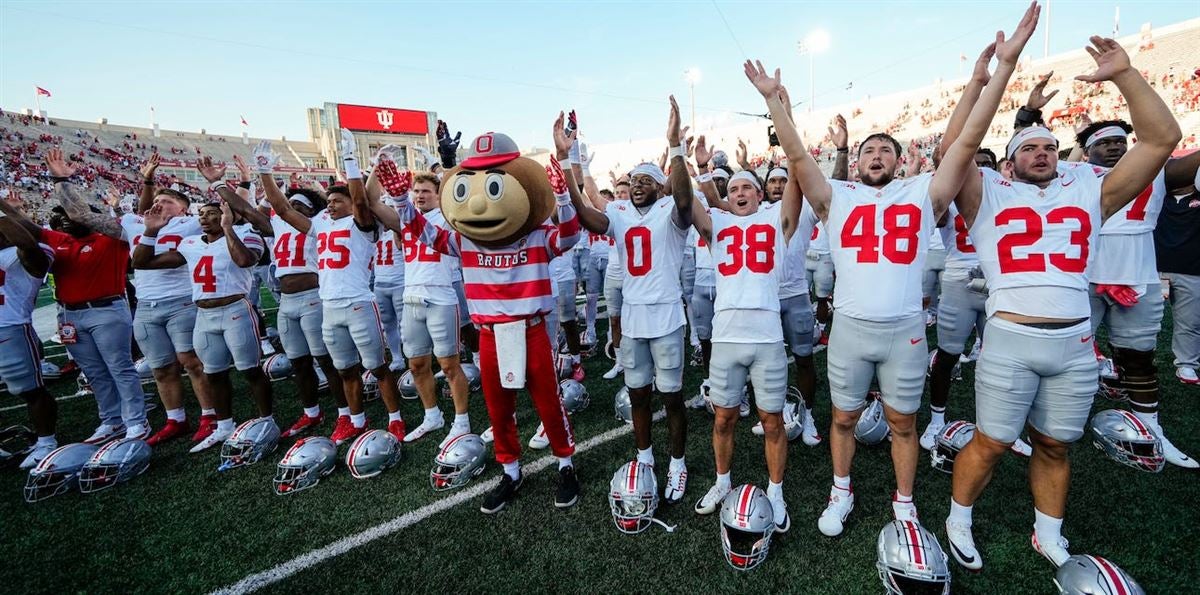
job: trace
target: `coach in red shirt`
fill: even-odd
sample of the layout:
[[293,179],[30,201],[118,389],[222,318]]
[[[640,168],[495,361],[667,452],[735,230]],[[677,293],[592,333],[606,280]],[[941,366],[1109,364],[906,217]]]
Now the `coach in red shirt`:
[[132,317],[125,295],[125,280],[129,256],[129,245],[122,240],[122,229],[116,220],[89,207],[69,179],[75,172],[75,167],[65,161],[60,150],[52,149],[45,160],[55,186],[54,193],[62,206],[55,208],[54,218],[61,218],[62,231],[42,230],[41,241],[54,249],[55,261],[50,271],[55,275],[56,298],[60,304],[59,333],[63,343],[89,380],[99,408],[100,424],[86,443],[103,443],[124,433],[126,437],[145,439],[150,433],[145,414],[145,396],[131,356]]

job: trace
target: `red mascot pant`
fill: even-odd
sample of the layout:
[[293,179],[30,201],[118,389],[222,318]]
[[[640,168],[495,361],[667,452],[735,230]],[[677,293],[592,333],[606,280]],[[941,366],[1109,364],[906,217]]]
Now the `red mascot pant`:
[[[559,396],[559,386],[544,317],[540,322],[526,327],[526,389],[530,394],[539,417],[544,426],[553,454],[558,457],[571,456],[575,449],[574,435],[569,419]],[[480,351],[481,383],[493,430],[495,459],[501,464],[518,461],[521,451],[515,416],[517,390],[503,388],[500,382],[496,352],[495,336],[490,326],[483,325],[480,332]]]

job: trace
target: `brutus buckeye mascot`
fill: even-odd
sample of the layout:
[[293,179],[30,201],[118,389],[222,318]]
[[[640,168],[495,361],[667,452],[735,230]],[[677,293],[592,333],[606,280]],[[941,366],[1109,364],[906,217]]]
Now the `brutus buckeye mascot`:
[[[436,251],[461,259],[465,291],[472,321],[480,329],[480,363],[483,391],[493,428],[495,457],[505,470],[499,485],[483,499],[482,512],[497,513],[514,497],[524,480],[519,467],[520,446],[514,414],[518,389],[527,388],[548,436],[552,451],[558,459],[560,476],[555,505],[562,509],[576,504],[579,488],[571,460],[575,445],[571,424],[558,396],[558,385],[546,317],[557,305],[551,292],[550,261],[568,251],[578,241],[580,228],[569,195],[578,191],[569,168],[565,172],[554,159],[544,170],[536,161],[521,156],[516,143],[507,135],[489,132],[473,140],[466,160],[443,176],[440,205],[450,230],[430,224],[408,199],[412,173],[398,171],[393,161],[381,157],[375,173],[385,192],[392,197],[405,230]],[[553,128],[557,159],[566,160],[575,134],[565,130],[561,113]],[[551,216],[556,215],[557,225],[551,224]]]

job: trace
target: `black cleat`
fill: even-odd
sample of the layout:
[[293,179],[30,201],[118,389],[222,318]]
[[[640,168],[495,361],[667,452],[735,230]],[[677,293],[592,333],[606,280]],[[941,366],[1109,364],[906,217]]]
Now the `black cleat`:
[[580,489],[579,481],[572,465],[559,469],[559,477],[555,500],[555,506],[558,508],[567,508],[576,504],[578,500]]
[[504,509],[508,502],[514,499],[523,482],[523,475],[516,480],[514,480],[507,474],[503,472],[499,485],[485,496],[480,511],[486,514],[494,514]]

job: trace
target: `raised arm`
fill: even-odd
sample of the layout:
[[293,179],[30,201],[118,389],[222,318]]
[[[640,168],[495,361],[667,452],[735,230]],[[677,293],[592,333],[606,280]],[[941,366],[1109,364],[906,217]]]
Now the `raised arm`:
[[352,132],[342,127],[340,131],[341,135],[340,152],[352,203],[352,211],[355,224],[362,230],[373,230],[376,226],[376,220],[369,206],[365,186],[356,156],[356,142]]
[[849,177],[848,142],[848,133],[846,120],[841,114],[837,114],[834,120],[834,126],[828,127],[828,131],[831,139],[835,147],[835,160],[831,178],[835,180],[848,181]]
[[1162,99],[1130,63],[1129,56],[1115,40],[1093,36],[1087,51],[1097,63],[1098,70],[1090,75],[1080,75],[1075,79],[1089,82],[1112,81],[1128,103],[1131,123],[1139,141],[1118,162],[1102,181],[1101,202],[1102,215],[1105,219],[1125,206],[1154,180],[1182,138],[1178,123]]
[[780,98],[781,84],[779,68],[775,70],[774,76],[768,76],[764,67],[758,61],[751,63],[748,59],[744,65],[744,72],[750,81],[765,99],[781,144],[792,166],[790,170],[797,179],[805,196],[821,220],[826,219],[832,194],[832,188],[812,156],[806,151],[791,119],[787,117],[784,105]]
[[280,157],[272,151],[270,141],[262,140],[256,147],[253,153],[254,162],[253,166],[259,174],[259,182],[263,187],[267,201],[281,219],[300,232],[307,234],[311,228],[311,220],[291,207],[287,198],[277,185],[271,173]]
[[159,233],[170,219],[163,213],[161,205],[154,205],[142,215],[145,227],[137,245],[132,248],[131,259],[133,268],[141,270],[148,269],[164,269],[175,268],[185,265],[186,261],[182,254],[176,250],[169,250],[161,254],[155,255],[155,247]]
[[93,212],[86,201],[68,179],[75,174],[76,169],[64,159],[60,149],[53,148],[48,151],[45,161],[50,175],[54,181],[54,195],[64,208],[71,220],[83,225],[94,231],[118,240],[123,240],[123,231],[118,221],[108,214]]
[[[395,208],[390,207],[381,201],[384,194],[390,197],[405,195],[412,186],[413,176],[410,171],[399,172],[395,162],[387,156],[380,154],[376,161],[376,166],[368,178],[366,186],[366,193],[368,206],[378,222],[387,228],[397,233],[403,233],[403,225]],[[385,190],[380,178],[386,178],[388,185]]]
[[46,253],[38,243],[38,239],[27,226],[28,221],[20,211],[12,206],[5,200],[0,200],[0,234],[11,244],[16,247],[18,257],[24,269],[33,277],[37,279],[44,278],[52,263],[51,256]]
[[253,235],[247,237],[252,240],[248,243],[238,236],[234,228],[235,216],[228,203],[222,203],[221,208],[222,215],[221,220],[221,225],[232,261],[240,268],[247,268],[255,266],[262,255],[263,245],[261,239]]
[[1014,31],[1011,39],[1006,39],[1003,32],[997,32],[994,49],[998,64],[996,70],[967,118],[960,136],[947,148],[936,175],[930,183],[930,197],[934,204],[935,218],[940,219],[953,200],[968,226],[973,223],[982,195],[982,176],[977,174],[974,158],[1000,103],[1006,86],[1014,71],[1021,52],[1036,28],[1041,8],[1033,1]]
[[578,194],[578,188],[573,177],[574,173],[570,169],[564,170],[555,158],[545,169],[556,200],[556,213],[557,229],[551,235],[546,247],[551,257],[556,257],[570,250],[581,238],[581,230],[575,210],[572,204],[572,194]]
[[1183,157],[1169,160],[1164,167],[1165,171],[1165,180],[1168,191],[1177,188],[1191,184],[1200,186],[1200,181],[1197,180],[1197,175],[1200,168],[1200,151],[1195,151]]
[[151,208],[156,191],[156,187],[154,178],[156,170],[161,162],[158,153],[152,153],[145,163],[141,166],[140,171],[142,179],[142,187],[135,213],[141,214]]
[[671,189],[675,207],[673,218],[675,224],[678,229],[685,229],[692,224],[692,205],[696,201],[687,168],[686,150],[683,144],[683,135],[680,129],[680,119],[678,106],[674,97],[669,96],[670,108],[667,131],[667,137],[670,159],[670,172],[668,182]]
[[[583,228],[595,234],[603,234],[607,233],[610,223],[606,214],[587,201],[575,188],[572,177],[569,190],[570,199],[579,221]],[[555,145],[555,157],[560,163],[569,161],[571,143],[574,141],[575,131],[567,133],[565,129],[565,115],[561,113],[553,126],[553,134]],[[602,199],[597,193],[597,198]]]
[[260,234],[268,235],[272,233],[270,219],[229,187],[224,181],[227,170],[226,164],[214,164],[209,156],[205,156],[198,160],[196,166],[197,171],[210,183],[210,189],[215,190],[225,203],[237,214],[253,225]]

